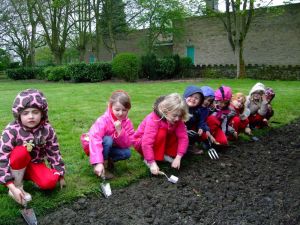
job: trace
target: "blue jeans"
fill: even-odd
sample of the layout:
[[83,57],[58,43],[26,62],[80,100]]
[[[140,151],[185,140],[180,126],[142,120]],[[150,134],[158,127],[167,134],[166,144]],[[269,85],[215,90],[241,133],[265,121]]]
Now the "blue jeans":
[[120,148],[116,146],[113,146],[113,140],[111,136],[105,136],[104,135],[102,144],[103,146],[103,155],[105,160],[108,160],[106,159],[111,158],[114,162],[127,159],[130,158],[131,154],[130,149],[128,148]]

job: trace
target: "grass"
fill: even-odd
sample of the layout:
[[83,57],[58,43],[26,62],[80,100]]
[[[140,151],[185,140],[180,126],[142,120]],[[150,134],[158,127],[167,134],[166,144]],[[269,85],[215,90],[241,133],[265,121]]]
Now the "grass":
[[[201,86],[206,85],[210,86],[215,89],[222,84],[232,87],[233,92],[242,92],[247,94],[252,86],[259,81],[255,80],[247,80],[211,79],[200,81],[181,81],[130,83],[116,83],[112,82],[75,84],[71,83],[53,83],[38,81],[16,81],[0,80],[0,87],[1,98],[0,105],[0,129],[3,130],[8,123],[13,119],[11,109],[14,98],[18,92],[27,88],[35,88],[43,91],[47,98],[49,106],[49,118],[51,123],[56,130],[60,145],[61,152],[65,161],[67,170],[66,177],[67,187],[60,192],[58,188],[51,192],[46,192],[38,190],[29,182],[25,182],[25,189],[33,195],[33,200],[30,206],[34,208],[37,215],[42,215],[62,204],[67,203],[82,196],[89,194],[99,194],[99,180],[93,173],[87,158],[82,150],[79,138],[82,133],[87,131],[96,119],[105,111],[108,99],[112,91],[120,89],[126,90],[132,98],[132,108],[129,113],[129,116],[133,122],[136,129],[141,120],[152,110],[152,105],[154,101],[158,96],[174,92],[183,93],[186,86],[192,84]],[[276,92],[276,96],[273,102],[275,114],[271,121],[281,122],[272,124],[275,128],[289,123],[300,116],[300,109],[298,105],[300,101],[300,81],[263,81],[264,84],[273,88]],[[111,183],[113,189],[125,186],[147,175],[147,171],[140,158],[133,150],[133,155],[131,159],[127,161],[118,162],[116,165],[116,178]],[[8,197],[6,187],[0,185],[0,224],[14,224],[16,217],[20,217],[18,210],[21,207]]]

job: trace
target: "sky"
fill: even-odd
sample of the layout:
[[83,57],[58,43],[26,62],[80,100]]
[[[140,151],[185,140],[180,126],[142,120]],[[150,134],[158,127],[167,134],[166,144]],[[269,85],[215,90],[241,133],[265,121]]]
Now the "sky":
[[[293,3],[299,3],[300,1],[300,0],[256,0],[256,3],[260,3],[261,6],[267,6],[265,5],[272,6],[283,5],[288,2]],[[219,0],[219,10],[221,11],[225,11],[225,0]]]

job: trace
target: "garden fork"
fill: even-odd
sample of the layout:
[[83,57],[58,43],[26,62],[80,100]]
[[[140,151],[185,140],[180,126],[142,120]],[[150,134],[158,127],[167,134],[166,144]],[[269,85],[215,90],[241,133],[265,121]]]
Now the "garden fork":
[[209,138],[208,141],[208,146],[209,144],[208,154],[211,159],[219,159],[219,157],[216,150],[213,148],[212,149],[212,144]]

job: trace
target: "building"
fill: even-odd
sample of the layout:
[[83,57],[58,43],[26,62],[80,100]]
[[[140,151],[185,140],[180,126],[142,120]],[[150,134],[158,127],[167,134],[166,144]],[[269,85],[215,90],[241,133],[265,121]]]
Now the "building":
[[[268,13],[267,8],[255,10],[254,16],[244,43],[244,59],[246,64],[259,65],[291,65],[293,66],[300,65],[300,3],[296,4],[281,6],[281,13]],[[235,64],[235,58],[227,38],[227,34],[220,20],[216,17],[210,17],[205,16],[201,17],[193,17],[185,19],[184,24],[185,33],[180,39],[175,37],[163,42],[158,42],[157,51],[162,55],[178,54],[183,57],[186,56],[191,57],[195,65],[220,65]],[[145,30],[139,30],[131,33],[123,39],[117,41],[117,47],[119,52],[133,52],[142,55],[144,52],[142,44],[143,37],[147,34]],[[107,61],[112,59],[111,53],[103,46],[100,55],[100,60]],[[86,61],[89,62],[94,53],[91,50],[86,56]]]

